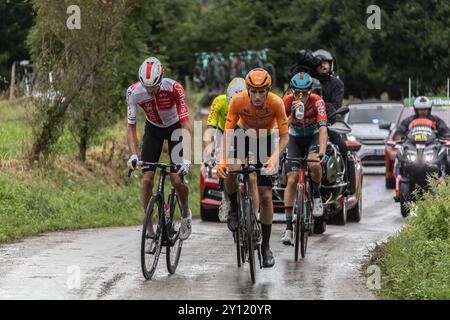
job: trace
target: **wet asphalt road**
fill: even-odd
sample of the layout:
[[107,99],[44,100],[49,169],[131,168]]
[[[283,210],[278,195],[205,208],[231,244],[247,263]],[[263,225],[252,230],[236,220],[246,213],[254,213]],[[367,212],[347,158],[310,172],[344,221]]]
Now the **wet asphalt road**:
[[232,237],[225,224],[194,221],[192,237],[184,243],[182,254],[176,274],[170,276],[165,265],[165,255],[161,255],[157,271],[151,281],[145,281],[141,275],[139,254],[140,238],[140,227],[113,228],[51,233],[0,246],[0,299],[229,299],[375,299],[374,295],[367,289],[360,265],[368,250],[377,241],[383,240],[401,227],[403,222],[399,212],[399,205],[392,201],[392,191],[384,189],[384,176],[369,175],[364,177],[363,206],[363,217],[360,223],[348,223],[344,226],[328,225],[325,234],[310,237],[306,258],[295,263],[293,247],[285,246],[278,241],[285,226],[279,223],[274,225],[271,242],[276,262],[274,267],[269,269],[258,269],[256,284],[251,284],[248,263],[242,268],[237,268]]

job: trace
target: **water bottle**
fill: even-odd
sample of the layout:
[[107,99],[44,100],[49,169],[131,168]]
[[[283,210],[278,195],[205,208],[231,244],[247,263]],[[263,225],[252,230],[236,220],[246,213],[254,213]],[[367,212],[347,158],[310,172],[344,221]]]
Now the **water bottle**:
[[294,113],[295,118],[300,119],[298,120],[303,120],[304,116],[304,105],[300,100],[298,109],[295,110],[295,115]]

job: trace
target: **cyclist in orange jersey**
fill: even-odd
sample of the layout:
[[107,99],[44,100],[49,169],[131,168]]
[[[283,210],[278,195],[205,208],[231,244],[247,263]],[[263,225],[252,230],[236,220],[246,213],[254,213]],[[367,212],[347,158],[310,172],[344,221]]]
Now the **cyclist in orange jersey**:
[[[238,170],[241,164],[253,154],[256,167],[264,167],[267,174],[258,173],[256,176],[258,188],[258,201],[260,209],[260,219],[262,235],[262,242],[261,246],[263,262],[263,267],[272,267],[275,262],[269,245],[273,216],[272,191],[272,182],[270,174],[275,174],[280,155],[285,149],[288,143],[288,121],[285,111],[283,100],[275,94],[270,92],[271,80],[270,76],[266,70],[258,68],[250,71],[245,78],[247,91],[235,95],[230,102],[222,145],[222,159],[217,172],[218,176],[224,178],[225,188],[230,200],[230,210],[227,223],[230,231],[236,231],[238,224],[238,210],[237,195],[238,189],[237,176],[233,174],[227,174],[227,170]],[[274,127],[277,123],[280,140],[278,146],[275,146],[275,140]],[[230,157],[229,155],[230,147],[232,140],[234,144],[234,149]]]

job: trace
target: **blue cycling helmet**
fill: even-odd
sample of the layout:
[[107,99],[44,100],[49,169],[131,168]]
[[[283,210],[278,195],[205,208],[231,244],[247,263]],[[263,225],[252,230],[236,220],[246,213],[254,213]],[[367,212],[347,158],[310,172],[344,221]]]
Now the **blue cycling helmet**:
[[311,76],[307,73],[305,72],[301,72],[296,74],[291,78],[290,84],[291,88],[296,89],[311,89],[313,84],[313,80]]

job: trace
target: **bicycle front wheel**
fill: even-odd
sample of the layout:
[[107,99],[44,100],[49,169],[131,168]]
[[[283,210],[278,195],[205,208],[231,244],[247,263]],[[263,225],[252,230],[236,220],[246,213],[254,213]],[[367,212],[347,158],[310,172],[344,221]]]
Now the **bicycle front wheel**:
[[296,202],[294,206],[295,212],[292,213],[296,216],[296,219],[294,227],[295,238],[294,247],[294,255],[295,261],[298,261],[299,251],[300,247],[302,246],[301,239],[303,239],[303,235],[301,231],[302,227],[301,226],[302,222],[303,210],[303,186],[301,185],[298,189]]
[[255,249],[254,242],[255,242],[254,235],[253,215],[251,201],[250,199],[246,199],[245,202],[246,225],[247,241],[248,255],[249,257],[250,271],[252,283],[255,283],[256,279]]
[[[162,199],[158,196],[153,196],[149,202],[147,207],[142,231],[141,244],[141,266],[144,277],[148,280],[151,279],[156,269],[162,246],[163,227],[162,222]],[[150,226],[150,222],[153,217],[153,214],[157,214],[158,220],[158,224]]]
[[168,236],[168,243],[166,247],[166,260],[167,268],[170,274],[174,274],[179,262],[180,257],[182,248],[183,241],[179,239],[179,230],[181,223],[181,206],[178,199],[177,195],[173,192],[169,197],[170,212],[170,216],[166,224],[166,229]]

